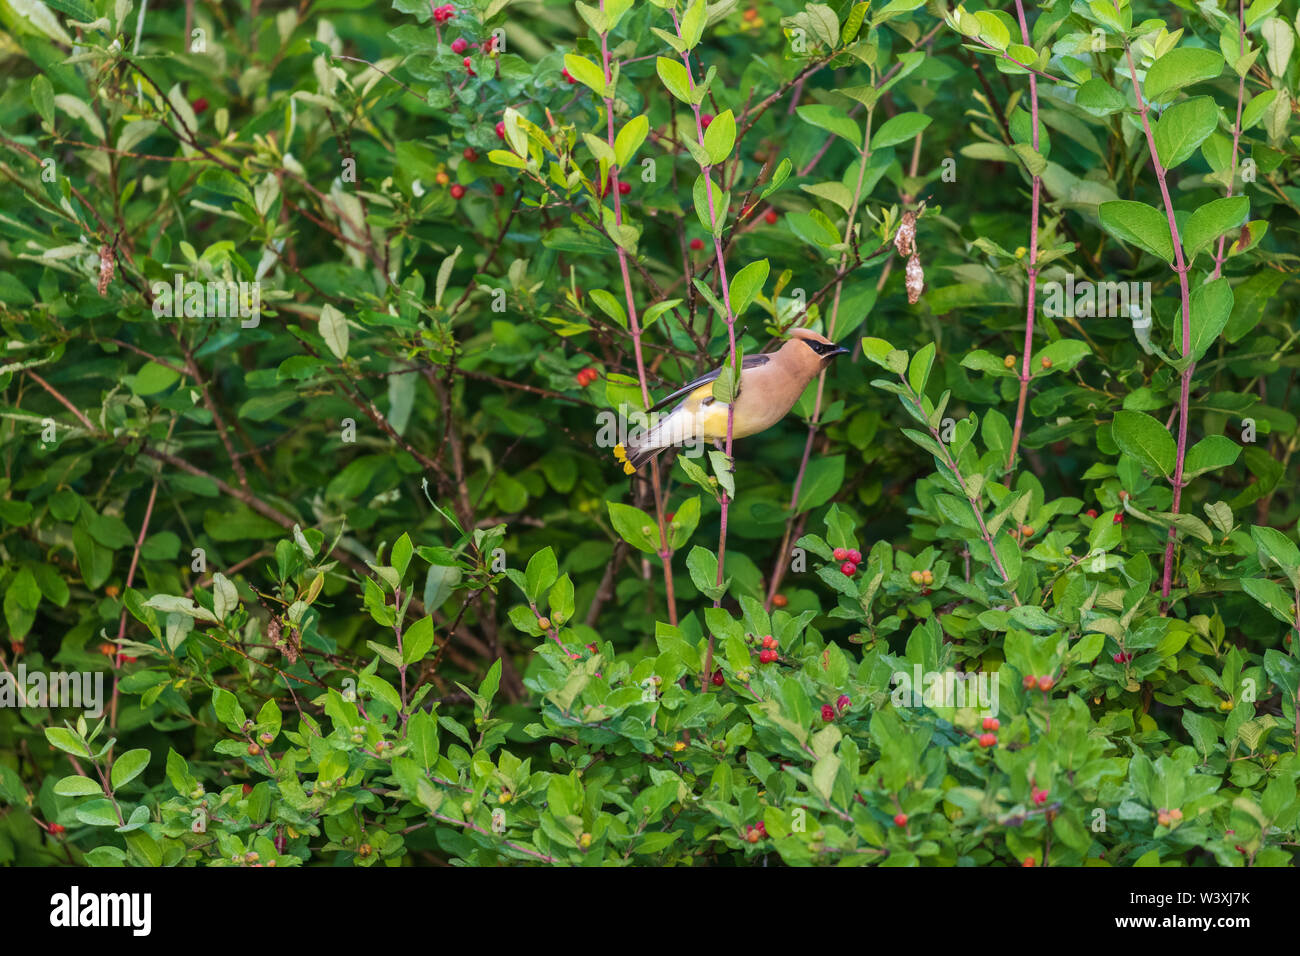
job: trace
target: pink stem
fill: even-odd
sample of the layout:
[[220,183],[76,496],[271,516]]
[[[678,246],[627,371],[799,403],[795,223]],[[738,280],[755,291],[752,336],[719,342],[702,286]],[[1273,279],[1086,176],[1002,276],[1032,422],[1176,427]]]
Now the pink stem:
[[[662,498],[662,487],[658,460],[651,459],[651,479],[660,543],[658,553],[663,567],[669,623],[675,626],[678,622],[672,568],[672,551],[669,545]],[[642,333],[634,300],[627,255],[621,244],[615,242],[620,267],[638,376],[644,407],[648,410],[651,405],[642,347]],[[621,226],[622,220],[618,166],[610,168],[610,190],[613,196],[616,225]],[[613,78],[606,34],[601,34],[601,53],[607,93],[612,91]],[[613,116],[613,96],[609,95],[604,98],[607,126],[607,141],[612,151],[616,140]],[[601,0],[600,9],[604,13],[605,1]]]
[[[725,314],[729,344],[729,361],[736,373],[734,399],[728,403],[725,454],[730,464],[732,456],[735,404],[740,386],[735,333],[735,317],[730,300],[728,279],[716,212],[714,206],[710,167],[705,165],[701,171],[706,181],[706,199],[708,203],[718,278]],[[723,581],[730,497],[723,490],[720,500],[720,528],[717,571],[715,585],[720,587]],[[709,686],[714,650],[714,636],[710,633],[705,662],[704,687]],[[691,107],[695,119],[698,142],[704,144],[704,128],[699,104],[693,103]],[[695,87],[689,54],[684,50],[681,55],[687,73],[689,88],[693,91]],[[681,36],[680,24],[676,10],[670,10],[677,35]],[[715,607],[721,606],[721,595],[713,601]]]
[[[1240,139],[1245,88],[1245,73],[1239,77],[1236,117],[1233,132],[1233,176],[1227,188],[1226,196],[1230,198],[1234,193],[1237,159]],[[1214,269],[1209,279],[1213,280],[1219,278],[1225,257],[1227,234],[1220,237],[1214,263]],[[1244,55],[1244,38],[1245,34],[1244,13],[1244,0],[1239,3],[1239,54]]]
[[[1185,261],[1167,180],[1167,172],[1159,158],[1149,118],[1149,109],[1138,84],[1135,64],[1126,39],[1124,45],[1133,88],[1148,146],[1151,162],[1157,177],[1170,230],[1175,260],[1174,270],[1179,282],[1182,310],[1182,331],[1181,354],[1187,360],[1191,355],[1190,297],[1188,266]],[[1181,375],[1179,406],[1179,424],[1175,472],[1171,481],[1173,491],[1172,514],[1177,515],[1180,507],[1187,443],[1190,385],[1195,363],[1190,362]],[[1167,614],[1176,539],[1176,526],[1170,525],[1165,554],[1161,590],[1161,614]]]
[[[1014,468],[1022,433],[1027,396],[1031,374],[1030,369],[1035,315],[1038,245],[1038,231],[1042,181],[1038,175],[1033,175],[1033,183],[1026,320],[1017,408],[1007,466],[1008,471]],[[1036,153],[1039,147],[1037,76],[1030,72],[1032,144]],[[1031,39],[1023,7],[1022,0],[1015,1],[1023,43],[1027,46],[1031,45]]]

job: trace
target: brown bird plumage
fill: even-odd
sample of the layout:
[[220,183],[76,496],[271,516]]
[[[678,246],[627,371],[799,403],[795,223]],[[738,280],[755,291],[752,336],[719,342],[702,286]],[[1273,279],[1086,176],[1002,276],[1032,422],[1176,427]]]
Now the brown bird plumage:
[[[748,356],[742,362],[739,393],[736,397],[732,438],[742,438],[766,430],[786,415],[812,379],[836,356],[849,351],[810,329],[791,330],[789,339],[775,352]],[[615,454],[629,474],[668,447],[699,441],[724,440],[727,434],[728,404],[713,399],[712,388],[720,373],[720,367],[681,387],[654,406],[652,412],[680,398],[676,407],[647,430],[630,436],[626,446],[617,446]]]

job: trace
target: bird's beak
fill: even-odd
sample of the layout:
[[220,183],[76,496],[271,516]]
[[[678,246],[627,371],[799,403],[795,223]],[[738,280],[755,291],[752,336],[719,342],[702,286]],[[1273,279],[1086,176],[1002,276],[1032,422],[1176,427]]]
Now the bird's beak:
[[832,358],[841,354],[850,354],[850,349],[840,346],[833,351],[828,353],[827,357]]

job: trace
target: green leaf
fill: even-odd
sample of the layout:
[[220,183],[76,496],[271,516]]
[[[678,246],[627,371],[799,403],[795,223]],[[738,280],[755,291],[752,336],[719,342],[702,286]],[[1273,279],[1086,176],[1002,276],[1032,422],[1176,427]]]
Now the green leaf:
[[1143,467],[1167,477],[1173,474],[1177,449],[1174,440],[1164,426],[1154,418],[1142,412],[1120,410],[1115,413],[1112,429],[1113,438],[1122,452],[1138,461]]
[[74,774],[61,779],[54,785],[54,791],[57,795],[71,797],[93,795],[91,794],[103,795],[104,792],[102,786],[91,778]]
[[858,124],[839,108],[823,104],[814,104],[797,107],[796,113],[800,118],[814,126],[844,138],[860,150],[863,140],[862,132]]
[[1108,83],[1102,79],[1094,77],[1082,84],[1076,93],[1075,105],[1095,116],[1103,116],[1123,110],[1127,107],[1126,99]]
[[[538,604],[544,593],[548,591],[558,576],[558,568],[554,550],[550,545],[532,555],[525,572],[525,593],[531,604]],[[613,503],[611,502],[611,518],[613,513]]]
[[584,57],[573,53],[567,53],[564,57],[565,68],[572,77],[588,87],[599,97],[603,99],[608,95],[605,75],[601,67]]
[[38,73],[31,80],[31,96],[37,111],[44,123],[52,126],[54,121],[55,109],[53,86],[45,75]]
[[1166,170],[1175,167],[1193,155],[1204,140],[1217,129],[1221,111],[1210,96],[1198,96],[1177,103],[1166,110],[1157,123],[1153,133],[1158,157]]
[[931,342],[921,348],[913,355],[908,370],[908,380],[914,392],[920,395],[924,393],[936,351],[935,343]]
[[146,769],[151,757],[150,750],[140,748],[127,751],[119,756],[114,760],[110,774],[110,783],[113,789],[117,790],[136,778]]
[[817,456],[809,462],[799,492],[796,513],[803,513],[826,503],[838,493],[843,484],[845,474],[846,456],[842,455]]
[[718,165],[725,161],[730,154],[735,142],[736,134],[736,124],[733,112],[729,109],[715,117],[704,132],[703,144],[711,165]]
[[1241,453],[1241,447],[1235,442],[1224,436],[1209,436],[1196,443],[1187,453],[1184,466],[1184,479],[1189,479],[1203,473],[1234,464]]
[[918,112],[905,112],[892,117],[881,125],[871,139],[871,150],[877,150],[910,140],[929,126],[931,122],[930,117]]
[[80,736],[65,728],[57,727],[51,727],[44,730],[47,741],[53,746],[68,753],[80,758],[86,758],[93,753],[87,746]]
[[1238,229],[1244,224],[1249,213],[1249,201],[1245,196],[1216,199],[1197,207],[1187,219],[1181,231],[1181,238],[1189,259],[1193,258],[1220,236]]
[[691,580],[699,591],[715,601],[724,594],[728,582],[724,581],[720,587],[715,584],[718,568],[717,557],[711,550],[695,545],[687,555],[687,565]]
[[410,626],[403,634],[402,651],[402,662],[408,665],[418,662],[425,657],[433,645],[435,636],[434,622],[431,615],[420,619]]
[[738,318],[751,303],[762,289],[769,274],[769,263],[765,258],[748,264],[732,276],[729,288],[729,297],[733,315]]
[[656,62],[657,73],[667,89],[675,98],[684,103],[693,104],[692,89],[689,76],[684,65],[678,61],[662,57],[657,57]]
[[607,505],[611,522],[616,532],[631,545],[644,553],[653,554],[658,553],[660,542],[658,530],[654,518],[638,508],[618,502],[609,501]]
[[327,303],[321,309],[319,324],[319,331],[326,344],[335,357],[341,360],[345,359],[348,353],[349,335],[349,328],[344,314],[331,304]]
[[1208,49],[1181,47],[1170,51],[1158,59],[1148,71],[1143,86],[1145,98],[1149,102],[1168,102],[1177,91],[1187,86],[1215,78],[1220,75],[1224,64],[1223,57],[1217,52]]
[[[1198,361],[1223,330],[1232,312],[1233,296],[1231,286],[1226,278],[1220,278],[1207,284],[1199,286],[1191,293],[1191,352],[1193,359]],[[1181,330],[1179,330],[1175,340],[1181,347]]]
[[1098,210],[1102,225],[1115,237],[1133,244],[1171,264],[1174,258],[1173,242],[1166,215],[1153,207],[1140,202],[1123,200],[1100,203]]
[[649,124],[647,116],[643,114],[628,121],[619,132],[615,140],[614,148],[617,164],[621,167],[627,166],[643,142],[648,132]]

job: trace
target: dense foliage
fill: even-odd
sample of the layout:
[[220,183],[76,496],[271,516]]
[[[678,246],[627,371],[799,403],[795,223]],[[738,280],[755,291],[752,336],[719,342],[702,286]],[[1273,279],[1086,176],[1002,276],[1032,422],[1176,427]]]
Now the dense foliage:
[[[1296,446],[1297,18],[1296,0],[1030,3],[983,9],[907,0],[861,2],[418,0],[137,6],[128,0],[0,0],[0,317],[5,335],[0,491],[1,674],[104,674],[103,709],[0,704],[0,862],[111,865],[475,864],[1294,865],[1300,803]],[[774,429],[698,456],[668,454],[630,478],[613,457],[618,420],[718,364],[717,397],[734,395],[739,357],[769,349],[793,326],[810,326],[851,348]],[[929,692],[963,674],[978,702]]]

